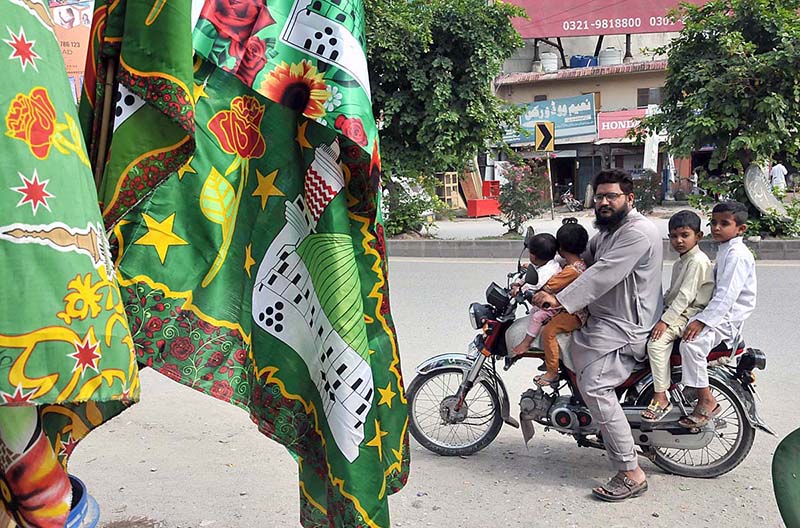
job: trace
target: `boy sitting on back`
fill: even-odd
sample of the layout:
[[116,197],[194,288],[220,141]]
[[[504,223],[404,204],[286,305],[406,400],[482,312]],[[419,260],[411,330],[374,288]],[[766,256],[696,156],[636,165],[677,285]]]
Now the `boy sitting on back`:
[[671,411],[673,406],[666,394],[671,384],[670,357],[674,342],[682,335],[690,319],[706,307],[711,297],[714,287],[711,261],[699,248],[698,243],[702,237],[701,220],[697,214],[688,210],[678,212],[671,217],[668,224],[671,247],[679,253],[679,260],[673,264],[670,287],[665,294],[665,309],[660,319],[653,329],[647,347],[653,377],[654,394],[648,408],[641,412],[643,421],[658,422]]
[[712,210],[711,235],[719,244],[714,270],[715,285],[713,295],[707,306],[699,313],[691,318],[684,332],[680,348],[682,360],[683,385],[697,389],[698,401],[692,413],[680,420],[678,424],[688,428],[702,428],[721,410],[710,390],[707,369],[707,356],[714,347],[723,342],[730,346],[735,345],[743,323],[755,308],[756,290],[756,274],[754,257],[744,243],[742,236],[747,229],[748,209],[739,202],[729,201],[717,204]]

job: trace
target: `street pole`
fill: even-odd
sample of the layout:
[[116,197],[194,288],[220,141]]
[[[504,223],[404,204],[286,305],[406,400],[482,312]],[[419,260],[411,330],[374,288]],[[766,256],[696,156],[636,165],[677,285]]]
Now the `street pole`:
[[550,158],[549,152],[546,153],[547,159],[546,163],[548,184],[549,190],[550,204],[551,216],[551,220],[554,219],[554,203],[553,184],[551,171]]

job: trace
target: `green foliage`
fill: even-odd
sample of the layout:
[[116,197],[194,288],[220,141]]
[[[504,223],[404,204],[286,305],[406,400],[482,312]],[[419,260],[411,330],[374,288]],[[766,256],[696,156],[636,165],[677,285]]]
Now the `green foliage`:
[[393,174],[407,175],[460,169],[478,152],[484,150],[487,144],[500,143],[505,123],[513,123],[518,114],[518,109],[506,107],[492,92],[491,81],[501,72],[502,63],[523,43],[510,22],[511,17],[524,16],[524,10],[504,2],[489,3],[484,0],[431,0],[424,2],[410,2],[406,0],[365,0],[369,66],[374,114],[379,122],[383,168]]
[[388,196],[384,203],[386,210],[384,214],[384,228],[389,236],[394,236],[404,233],[418,233],[423,230],[429,235],[436,225],[427,217],[437,214],[449,217],[450,213],[445,204],[435,194],[436,179],[432,177],[425,177],[407,178],[399,177],[387,185]]
[[661,113],[643,120],[643,130],[668,132],[671,152],[684,157],[705,145],[716,145],[710,168],[722,167],[725,171],[742,170],[753,161],[763,160],[780,151],[797,152],[800,147],[800,136],[796,133],[800,120],[800,78],[796,73],[800,60],[800,0],[712,0],[703,5],[682,4],[677,14],[685,23],[684,29],[665,48],[655,51],[667,54],[669,65],[666,82],[662,94]]
[[764,236],[782,236],[793,237],[800,236],[800,201],[794,199],[791,203],[786,205],[787,217],[780,216],[771,211],[767,214],[763,214],[759,217],[748,221],[748,233],[753,234],[758,234]]
[[507,219],[502,223],[507,227],[509,232],[519,232],[525,222],[539,215],[549,205],[549,197],[547,191],[548,181],[545,168],[542,164],[536,164],[533,168],[525,163],[512,165],[506,175],[507,182],[500,187],[499,202],[499,209]]
[[[797,153],[800,148],[800,77],[796,74],[800,63],[800,0],[711,0],[702,6],[683,3],[674,15],[684,20],[685,28],[666,47],[653,51],[667,55],[669,64],[660,113],[644,119],[636,134],[641,137],[652,131],[666,131],[669,137],[669,149],[674,154],[685,157],[705,145],[715,145],[710,164],[711,169],[721,168],[727,176],[725,180],[704,188],[714,195],[720,194],[748,203],[740,176],[751,162],[763,161],[780,152]],[[750,205],[755,220],[761,215]]]
[[655,171],[649,169],[644,172],[642,177],[634,179],[634,191],[636,199],[635,204],[638,211],[643,214],[648,214],[652,212],[654,208],[661,200],[661,180],[659,176]]

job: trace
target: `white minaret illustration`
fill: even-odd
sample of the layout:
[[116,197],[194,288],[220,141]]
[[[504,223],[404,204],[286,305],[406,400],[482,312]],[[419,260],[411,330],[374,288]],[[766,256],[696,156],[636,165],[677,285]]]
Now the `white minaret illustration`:
[[338,162],[339,144],[335,139],[332,144],[317,147],[314,159],[305,176],[303,195],[285,203],[286,224],[270,245],[260,263],[253,291],[252,312],[255,323],[266,332],[288,345],[303,359],[323,403],[323,410],[338,448],[351,463],[358,457],[360,445],[364,438],[364,423],[372,404],[373,390],[372,372],[367,359],[368,353],[361,295],[358,288],[347,287],[344,281],[351,268],[356,272],[353,258],[340,258],[343,253],[353,255],[352,242],[348,234],[316,234],[315,228],[326,207],[344,187],[344,178]]

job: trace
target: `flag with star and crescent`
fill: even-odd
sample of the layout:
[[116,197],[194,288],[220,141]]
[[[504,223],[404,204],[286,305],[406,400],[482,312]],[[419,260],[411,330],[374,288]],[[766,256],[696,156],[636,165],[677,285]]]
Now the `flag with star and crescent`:
[[[129,329],[97,201],[97,196],[65,68],[46,2],[8,0],[0,4],[0,58],[5,76],[0,92],[3,133],[0,138],[0,288],[0,406],[41,406],[43,428],[64,465],[79,439],[138,398],[138,373]],[[4,488],[0,500],[14,502],[13,494]]]
[[[207,0],[193,20],[187,6],[159,1],[136,1],[97,2],[92,36],[93,64],[88,67],[82,109],[93,157],[104,160],[102,102],[113,96],[111,134],[101,196],[106,220],[118,249],[118,270],[139,361],[178,382],[245,409],[263,434],[287,446],[299,467],[300,521],[306,527],[389,527],[388,496],[404,486],[409,469],[406,403],[394,328],[389,307],[385,247],[380,208],[380,164],[376,126],[371,110],[365,52],[363,8],[360,0]],[[103,81],[115,68],[108,57],[118,58],[115,94],[105,94]]]

